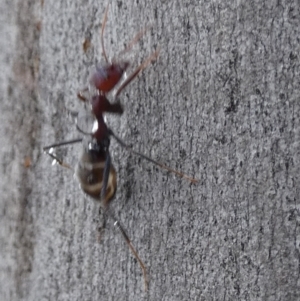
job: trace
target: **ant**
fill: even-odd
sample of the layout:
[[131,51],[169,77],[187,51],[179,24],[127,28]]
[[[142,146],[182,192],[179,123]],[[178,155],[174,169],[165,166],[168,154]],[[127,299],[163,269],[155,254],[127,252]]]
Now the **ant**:
[[[102,66],[97,66],[95,72],[92,76],[90,82],[98,92],[89,99],[83,95],[83,92],[78,92],[77,97],[84,102],[90,102],[91,106],[91,111],[95,119],[96,129],[91,133],[84,132],[77,124],[77,128],[80,132],[89,136],[87,143],[84,143],[82,154],[75,170],[81,189],[88,195],[100,203],[105,215],[114,221],[114,226],[119,230],[128,246],[141,267],[144,279],[145,290],[148,290],[148,285],[147,274],[145,265],[139,256],[130,239],[118,220],[116,219],[112,210],[109,205],[115,195],[117,186],[117,176],[115,168],[111,162],[111,158],[109,150],[110,142],[110,137],[114,138],[118,144],[125,148],[132,153],[168,171],[176,174],[181,177],[185,178],[194,183],[199,181],[154,160],[149,157],[134,150],[121,139],[106,125],[103,114],[108,113],[116,113],[120,115],[123,113],[123,109],[119,102],[111,104],[106,95],[119,83],[130,62],[116,62],[109,63],[105,51],[103,35],[107,19],[108,5],[104,15],[101,31],[101,44],[103,55],[106,61],[106,65]],[[158,57],[159,51],[155,51],[140,65],[135,70],[121,85],[116,92],[115,97],[143,70],[153,61]],[[62,166],[73,170],[72,167],[61,160],[52,152],[54,148],[66,145],[83,142],[83,138],[79,138],[73,140],[61,142],[44,147],[43,150],[57,163]],[[144,34],[140,32],[123,52],[128,50]],[[86,87],[84,91],[89,90]]]

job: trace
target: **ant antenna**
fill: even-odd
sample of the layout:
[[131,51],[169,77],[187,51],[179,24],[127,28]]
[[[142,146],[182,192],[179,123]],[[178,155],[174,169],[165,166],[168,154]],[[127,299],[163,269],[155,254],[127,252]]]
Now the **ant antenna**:
[[107,20],[108,9],[109,7],[109,2],[108,4],[105,11],[103,20],[101,30],[101,39],[102,53],[107,63],[109,62],[107,57],[104,45],[104,32]]

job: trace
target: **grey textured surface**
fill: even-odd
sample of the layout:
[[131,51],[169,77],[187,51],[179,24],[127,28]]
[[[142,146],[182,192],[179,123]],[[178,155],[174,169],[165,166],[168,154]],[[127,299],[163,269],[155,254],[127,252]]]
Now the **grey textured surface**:
[[[109,125],[124,139],[141,151],[200,179],[198,186],[155,168],[112,143],[111,151],[118,174],[118,192],[112,205],[148,268],[150,283],[149,291],[145,293],[139,266],[110,222],[101,243],[97,242],[97,228],[100,222],[97,206],[84,196],[68,170],[51,165],[51,160],[41,152],[42,147],[51,143],[80,136],[64,108],[77,110],[80,106],[75,93],[86,84],[90,67],[101,59],[99,32],[106,3],[99,1],[1,1],[1,54],[0,169],[1,173],[0,224],[0,300],[279,300],[300,300],[300,238],[299,163],[300,113],[299,54],[300,14],[298,1],[121,1],[111,1],[105,38],[108,53],[112,58],[144,25],[155,25],[127,56],[135,66],[158,46],[162,49],[157,63],[150,67],[122,93],[121,99],[126,111],[122,117],[108,117]],[[60,153],[69,163],[75,164],[81,145],[62,149]],[[85,54],[81,45],[85,38],[90,38],[92,45]],[[23,166],[28,156],[32,162],[30,167]]]

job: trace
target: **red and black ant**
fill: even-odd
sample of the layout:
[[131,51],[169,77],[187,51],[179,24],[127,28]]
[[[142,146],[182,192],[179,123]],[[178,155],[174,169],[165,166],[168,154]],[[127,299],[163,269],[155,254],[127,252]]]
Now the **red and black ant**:
[[[135,151],[118,137],[114,133],[106,124],[104,120],[103,114],[108,113],[116,113],[122,115],[123,109],[120,103],[111,103],[106,96],[119,82],[129,64],[128,62],[115,62],[109,63],[105,51],[103,37],[107,19],[108,5],[104,15],[101,32],[101,43],[102,49],[106,62],[106,66],[97,66],[95,72],[92,76],[90,81],[92,85],[98,92],[89,99],[83,95],[83,91],[78,93],[79,99],[85,102],[90,102],[93,115],[97,126],[95,131],[89,134],[90,138],[88,142],[83,148],[83,152],[77,165],[75,172],[82,190],[88,195],[99,202],[105,214],[113,220],[116,227],[121,233],[137,261],[138,261],[143,273],[145,288],[146,291],[148,287],[146,268],[136,251],[124,229],[116,218],[109,205],[115,194],[117,186],[117,180],[116,171],[111,162],[111,158],[109,150],[110,142],[110,137],[112,137],[123,147],[135,154],[148,161],[180,176],[187,179],[193,183],[197,183],[197,180],[156,161],[147,156]],[[155,51],[140,65],[136,69],[121,85],[116,92],[115,97],[144,69],[153,61],[157,59],[159,51]],[[43,150],[59,164],[62,166],[72,169],[71,167],[53,154],[52,150],[57,147],[70,144],[82,142],[84,138],[74,139],[74,140],[57,143],[44,147]],[[124,51],[129,49],[140,37],[144,33],[139,33]],[[83,133],[88,134],[81,130],[77,124],[78,130]]]

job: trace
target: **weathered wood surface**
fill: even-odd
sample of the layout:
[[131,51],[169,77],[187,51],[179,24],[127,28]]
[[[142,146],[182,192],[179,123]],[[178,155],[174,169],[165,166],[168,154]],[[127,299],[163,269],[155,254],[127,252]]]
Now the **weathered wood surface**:
[[[157,47],[162,47],[158,62],[150,67],[121,94],[126,113],[121,117],[109,117],[108,122],[115,132],[139,150],[198,178],[200,184],[194,185],[156,168],[112,144],[112,154],[118,173],[118,190],[113,207],[148,268],[150,283],[149,291],[144,293],[139,266],[110,222],[100,244],[97,240],[97,227],[100,222],[97,206],[84,196],[68,170],[51,165],[51,160],[40,151],[47,144],[80,136],[65,109],[77,110],[80,106],[75,93],[86,84],[90,67],[101,59],[99,32],[106,3],[99,1],[7,1],[1,0],[1,60],[0,169],[1,173],[0,224],[0,300],[274,300],[300,300],[299,260],[300,228],[299,183],[300,122],[299,45],[300,28],[299,1],[111,1],[105,37],[107,51],[112,58],[143,27],[150,24],[155,25],[127,56],[135,66]],[[63,149],[60,154],[71,164],[75,164],[80,150],[79,145]],[[91,47],[84,53],[82,43],[86,39],[91,39]]]

